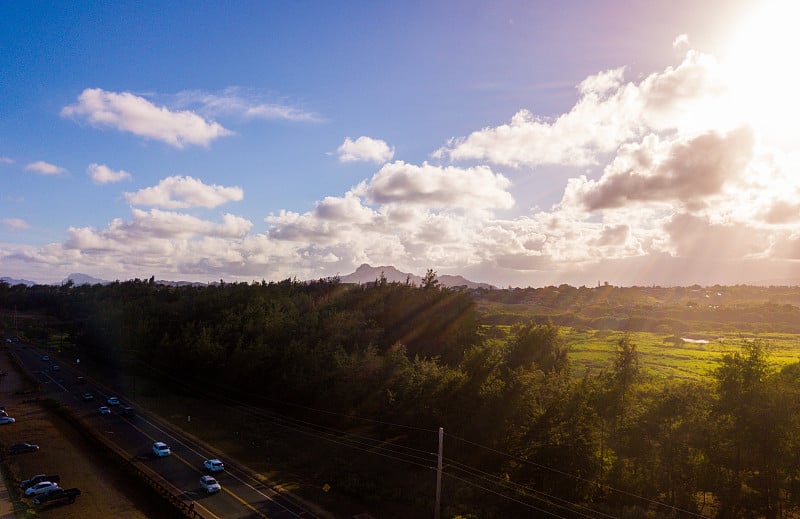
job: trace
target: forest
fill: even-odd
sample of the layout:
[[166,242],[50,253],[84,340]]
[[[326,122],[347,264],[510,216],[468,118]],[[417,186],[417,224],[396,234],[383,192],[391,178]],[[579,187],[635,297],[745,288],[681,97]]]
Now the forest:
[[[381,442],[374,454],[328,470],[347,471],[340,490],[371,503],[377,517],[394,517],[392,510],[406,510],[408,518],[432,514],[435,435],[443,427],[445,442],[442,518],[560,517],[800,517],[800,362],[777,369],[770,366],[768,340],[757,338],[742,340],[742,348],[723,354],[716,370],[699,380],[654,378],[641,368],[637,344],[625,335],[614,344],[610,368],[574,374],[562,326],[683,333],[688,330],[800,331],[798,290],[788,287],[588,288],[560,287],[520,290],[467,290],[441,287],[431,270],[419,286],[380,279],[366,285],[345,285],[337,280],[222,283],[205,286],[170,286],[139,279],[105,285],[13,286],[0,282],[0,329],[37,343],[57,333],[65,350],[121,373],[136,372],[159,378],[165,392],[209,384],[222,395],[269,409],[278,416],[304,420]],[[375,486],[376,476],[391,484]]]

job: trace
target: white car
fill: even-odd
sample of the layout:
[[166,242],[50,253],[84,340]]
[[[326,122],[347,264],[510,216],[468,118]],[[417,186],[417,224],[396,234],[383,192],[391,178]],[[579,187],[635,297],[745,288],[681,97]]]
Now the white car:
[[209,494],[212,493],[218,492],[222,489],[220,485],[216,479],[207,475],[201,476],[200,482],[201,484]]
[[113,406],[119,405],[120,403],[120,401],[118,397],[109,397],[107,401],[107,404]]
[[170,455],[171,451],[169,447],[163,442],[155,442],[152,446],[152,450],[158,457],[162,457]]
[[0,416],[0,424],[4,424],[13,423],[15,422],[15,419],[11,417],[5,416]]
[[33,485],[25,490],[25,495],[30,497],[31,496],[35,496],[45,494],[51,491],[56,488],[58,488],[58,484],[53,482],[47,481],[43,481]]
[[224,470],[224,464],[218,459],[208,459],[203,462],[204,468],[211,472],[218,472]]
[[101,415],[109,415],[111,414],[111,410],[109,407],[105,406],[102,406],[98,408]]

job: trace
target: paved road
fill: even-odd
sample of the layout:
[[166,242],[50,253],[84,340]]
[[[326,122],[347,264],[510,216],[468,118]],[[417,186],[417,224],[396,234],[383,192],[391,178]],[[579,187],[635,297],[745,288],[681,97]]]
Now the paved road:
[[[109,390],[90,381],[78,384],[77,377],[81,375],[76,366],[59,365],[61,370],[53,371],[54,360],[44,361],[41,353],[30,347],[20,345],[13,348],[15,354],[26,368],[42,383],[47,396],[75,408],[80,416],[119,449],[133,462],[160,475],[182,499],[195,503],[195,510],[210,519],[243,519],[258,518],[281,519],[323,519],[331,516],[301,503],[289,495],[276,492],[251,474],[247,469],[193,441],[171,426],[139,409],[133,417],[124,417],[120,411],[125,402],[121,395],[112,395]],[[198,481],[205,472],[202,465],[204,459],[219,457],[225,462],[226,471],[214,475],[222,486],[222,491],[208,496]],[[154,455],[151,448],[154,441],[163,441],[171,447],[172,455],[161,458]],[[119,396],[123,403],[119,406],[110,406],[113,414],[104,416],[97,411],[112,396]],[[84,401],[80,396],[89,392],[95,396],[94,401]]]

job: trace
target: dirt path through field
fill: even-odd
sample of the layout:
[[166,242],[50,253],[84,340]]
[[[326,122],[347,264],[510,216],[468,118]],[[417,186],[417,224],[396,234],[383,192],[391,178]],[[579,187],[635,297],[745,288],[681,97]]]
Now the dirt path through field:
[[156,518],[164,516],[147,498],[129,484],[118,470],[109,469],[109,464],[70,424],[49,412],[37,399],[38,395],[23,376],[17,372],[10,360],[7,351],[0,354],[0,372],[8,373],[0,377],[0,404],[6,407],[8,414],[16,419],[16,423],[0,425],[0,442],[4,452],[10,444],[21,442],[37,443],[41,448],[38,452],[3,457],[3,471],[10,476],[11,483],[7,483],[9,499],[16,504],[17,517],[31,517],[28,507],[32,507],[27,499],[19,497],[19,481],[38,473],[59,474],[63,488],[78,487],[83,492],[75,503],[47,508],[37,511],[33,517],[75,519],[112,517],[126,519]]

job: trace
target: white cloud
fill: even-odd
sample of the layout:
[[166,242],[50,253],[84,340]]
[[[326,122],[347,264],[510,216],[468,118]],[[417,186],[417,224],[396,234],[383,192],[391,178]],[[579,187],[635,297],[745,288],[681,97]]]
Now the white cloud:
[[217,185],[208,185],[190,176],[172,176],[164,179],[156,186],[146,188],[133,193],[124,193],[126,199],[130,204],[160,207],[172,209],[180,208],[199,207],[212,208],[231,201],[239,201],[243,199],[243,190],[238,187],[228,187]]
[[43,175],[59,175],[65,173],[66,169],[63,168],[44,161],[37,161],[26,165],[25,170],[37,173]]
[[595,182],[584,177],[571,180],[565,192],[565,200],[578,199],[589,211],[630,205],[636,203],[681,204],[692,206],[713,195],[719,194],[727,181],[741,176],[753,156],[754,138],[751,128],[744,127],[723,135],[713,132],[687,139],[679,139],[672,141],[662,141],[655,135],[649,135],[640,143],[633,143],[622,146],[617,156],[606,168],[602,177]]
[[114,171],[104,164],[91,163],[87,169],[87,173],[95,184],[105,184],[118,182],[131,179],[131,174],[123,170]]
[[12,158],[3,156],[0,156],[0,164],[12,164],[15,162]]
[[689,45],[689,38],[687,34],[679,34],[673,41],[672,45],[674,49],[686,49]]
[[8,229],[12,231],[17,231],[26,230],[30,228],[30,226],[25,220],[17,218],[3,218],[0,222]]
[[348,136],[343,143],[337,150],[340,162],[349,162],[366,161],[378,163],[385,163],[392,159],[394,155],[394,148],[390,148],[385,141],[371,138],[366,136],[360,136],[354,141]]
[[133,218],[129,223],[119,219],[113,220],[107,229],[99,232],[87,227],[69,229],[70,238],[65,244],[67,248],[80,249],[124,249],[133,244],[162,240],[183,239],[191,239],[198,236],[220,238],[240,238],[246,235],[252,226],[251,222],[243,218],[228,214],[223,215],[222,223],[214,223],[190,215],[153,209],[148,212],[133,208],[132,212]]
[[651,74],[639,83],[624,83],[624,68],[613,69],[589,77],[578,85],[579,99],[570,111],[554,119],[539,117],[524,108],[516,113],[509,124],[484,128],[465,137],[455,138],[434,153],[437,158],[448,157],[452,160],[484,160],[513,167],[547,165],[585,166],[597,164],[603,155],[613,152],[623,143],[641,137],[651,131],[686,131],[699,132],[714,128],[728,128],[742,124],[727,92],[719,65],[714,57],[689,50],[678,68],[669,67],[660,73]]
[[443,167],[431,165],[426,162],[419,166],[399,161],[385,165],[368,181],[363,182],[354,189],[355,193],[377,204],[415,204],[433,208],[455,208],[478,209],[490,208],[509,209],[515,204],[513,198],[507,190],[511,182],[503,175],[493,173],[490,168],[483,166],[469,168]]
[[63,117],[83,118],[95,127],[110,127],[146,138],[158,140],[178,148],[182,148],[187,145],[196,145],[207,146],[213,139],[233,134],[218,123],[209,121],[190,111],[171,111],[164,106],[158,107],[146,99],[127,92],[119,93],[105,91],[101,89],[85,89],[80,95],[76,104],[64,107],[60,112]]

